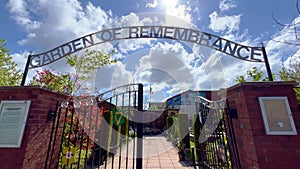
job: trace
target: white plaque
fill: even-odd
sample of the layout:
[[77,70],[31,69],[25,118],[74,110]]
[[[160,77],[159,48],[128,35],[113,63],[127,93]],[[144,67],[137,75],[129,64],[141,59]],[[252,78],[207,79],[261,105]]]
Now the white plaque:
[[297,132],[288,100],[287,97],[259,97],[259,101],[262,114],[265,128],[267,136],[268,135],[297,135]]
[[0,108],[0,147],[15,147],[17,148],[21,146],[21,143],[26,123],[29,109],[31,101],[29,100],[25,100],[21,101],[1,101]]

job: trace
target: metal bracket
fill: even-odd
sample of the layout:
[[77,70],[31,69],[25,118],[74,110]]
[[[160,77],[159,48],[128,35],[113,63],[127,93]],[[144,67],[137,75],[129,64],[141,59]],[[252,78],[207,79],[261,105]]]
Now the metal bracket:
[[51,109],[48,111],[47,121],[45,122],[49,122],[51,119],[53,121],[55,119],[56,115],[56,111]]
[[230,114],[230,118],[233,119],[238,119],[238,116],[237,109],[231,109],[229,110]]

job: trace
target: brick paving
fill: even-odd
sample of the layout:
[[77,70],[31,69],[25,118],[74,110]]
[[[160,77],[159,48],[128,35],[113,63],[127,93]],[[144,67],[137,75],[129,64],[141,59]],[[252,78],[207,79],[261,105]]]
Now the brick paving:
[[[146,136],[143,140],[143,169],[194,169],[194,167],[192,167],[188,161],[178,161],[178,157],[177,150],[173,147],[171,143],[167,141],[165,137],[161,136]],[[114,163],[108,162],[107,167],[108,168],[119,168],[119,155],[116,155],[114,159]],[[127,154],[124,150],[121,154],[121,169],[125,169],[126,167],[126,154]],[[133,164],[132,151],[128,151],[128,157],[127,168],[132,168]],[[133,141],[129,145],[129,150],[132,150],[133,145]],[[104,166],[99,167],[104,169]]]

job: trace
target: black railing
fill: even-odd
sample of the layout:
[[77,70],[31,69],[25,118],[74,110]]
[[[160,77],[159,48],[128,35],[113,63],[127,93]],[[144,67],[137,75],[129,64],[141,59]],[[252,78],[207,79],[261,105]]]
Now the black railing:
[[199,167],[205,168],[232,169],[231,155],[226,127],[227,127],[225,121],[224,114],[226,110],[226,100],[210,101],[202,97],[197,97],[195,100],[198,113],[199,114],[200,128],[198,141],[200,142],[200,148],[195,151],[200,151],[198,159],[198,163]]

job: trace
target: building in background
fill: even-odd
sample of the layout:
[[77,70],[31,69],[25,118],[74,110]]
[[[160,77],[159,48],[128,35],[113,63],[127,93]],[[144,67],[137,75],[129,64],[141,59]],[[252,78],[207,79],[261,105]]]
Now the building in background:
[[190,125],[191,127],[193,123],[192,120],[193,118],[196,113],[195,102],[195,97],[200,96],[210,99],[212,91],[199,91],[187,90],[187,91],[180,93],[166,100],[166,115],[169,116],[175,116],[179,113],[184,113],[188,114],[188,116]]

